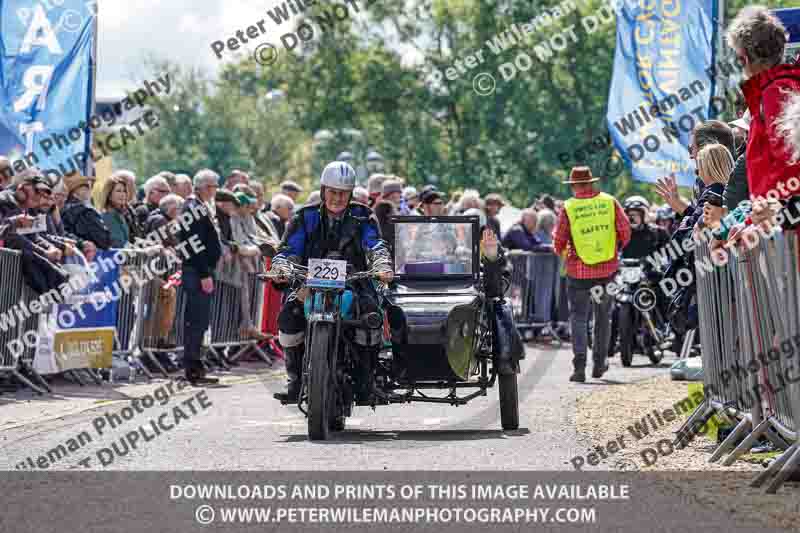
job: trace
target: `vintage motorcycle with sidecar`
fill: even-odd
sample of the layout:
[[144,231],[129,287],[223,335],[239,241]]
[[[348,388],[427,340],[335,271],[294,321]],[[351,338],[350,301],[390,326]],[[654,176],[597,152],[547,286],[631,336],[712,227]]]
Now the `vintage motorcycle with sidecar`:
[[[310,440],[325,440],[335,431],[342,431],[354,405],[374,407],[398,403],[425,402],[462,405],[486,393],[498,383],[501,427],[511,431],[519,427],[517,377],[524,349],[502,294],[509,288],[501,275],[492,273],[493,283],[481,269],[478,217],[391,217],[395,227],[394,258],[395,281],[388,287],[376,282],[375,275],[388,264],[374,266],[369,272],[349,272],[350,266],[335,255],[309,260],[307,266],[292,263],[281,265],[280,272],[263,274],[264,279],[287,278],[294,281],[292,297],[303,297],[307,318],[306,345],[298,407],[307,416]],[[379,296],[379,311],[361,311],[355,294],[366,280]],[[364,373],[363,353],[377,354]],[[489,288],[498,294],[486,294]],[[447,391],[437,396],[434,391]]]

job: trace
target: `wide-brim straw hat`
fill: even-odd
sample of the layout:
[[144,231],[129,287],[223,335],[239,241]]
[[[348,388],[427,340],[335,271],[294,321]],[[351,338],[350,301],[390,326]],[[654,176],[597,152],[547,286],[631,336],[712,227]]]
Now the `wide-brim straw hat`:
[[590,168],[585,166],[580,166],[576,167],[573,167],[568,180],[561,182],[564,184],[585,184],[599,181],[599,178],[593,177],[592,173]]
[[91,179],[88,177],[76,172],[72,172],[74,173],[64,175],[63,180],[68,194],[71,194],[80,187],[85,185],[86,186],[91,187]]

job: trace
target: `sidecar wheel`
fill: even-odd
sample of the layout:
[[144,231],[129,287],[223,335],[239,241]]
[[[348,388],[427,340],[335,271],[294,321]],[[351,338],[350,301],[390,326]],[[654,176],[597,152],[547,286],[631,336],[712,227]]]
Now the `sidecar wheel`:
[[310,440],[328,440],[332,420],[331,413],[334,404],[333,387],[328,361],[328,356],[330,348],[331,331],[329,325],[321,323],[316,325],[312,333],[312,342],[307,355],[310,359],[310,377],[308,401],[308,434]]
[[498,375],[499,400],[500,404],[501,420],[502,430],[516,430],[519,426],[519,411],[518,398],[517,377],[516,372],[508,375]]

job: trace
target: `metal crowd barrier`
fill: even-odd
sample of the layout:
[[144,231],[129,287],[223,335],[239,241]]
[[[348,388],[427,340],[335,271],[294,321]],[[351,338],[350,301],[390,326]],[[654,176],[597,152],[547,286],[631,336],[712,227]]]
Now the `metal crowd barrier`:
[[795,231],[785,232],[777,230],[767,238],[763,235],[752,249],[741,249],[737,257],[730,252],[728,262],[709,271],[698,265],[713,265],[708,247],[700,246],[695,249],[697,264],[697,293],[704,376],[705,401],[692,415],[679,432],[678,443],[682,443],[687,427],[702,425],[717,412],[737,422],[736,427],[720,445],[709,460],[714,462],[730,451],[723,464],[730,465],[763,436],[785,451],[773,464],[753,481],[753,486],[759,486],[774,476],[766,492],[774,493],[800,462],[798,431],[800,419],[800,384],[791,381],[788,373],[796,368],[792,358],[797,354],[800,360],[800,343],[794,344],[794,336],[800,334],[800,273],[798,269],[798,235]]
[[[134,281],[119,297],[113,355],[128,359],[150,379],[153,375],[141,361],[146,356],[165,378],[169,378],[169,374],[156,356],[157,352],[178,352],[183,350],[185,294],[180,285],[176,287],[176,302],[172,324],[167,335],[161,338],[158,326],[164,312],[172,314],[163,308],[159,293],[164,282],[181,268],[173,263],[169,269],[165,251],[153,255],[140,249],[121,249],[123,260],[120,266],[120,276],[127,274]],[[259,345],[259,340],[244,337],[240,328],[241,322],[239,296],[242,288],[218,280],[212,306],[211,322],[206,335],[208,351],[207,360],[227,369],[246,352],[251,350],[271,366],[273,360]],[[33,370],[36,346],[25,346],[20,354],[13,353],[8,345],[11,341],[20,339],[26,331],[39,331],[39,320],[48,320],[50,309],[38,314],[32,314],[22,320],[15,314],[15,325],[0,331],[0,375],[7,374],[39,393],[50,391],[47,382]],[[8,280],[0,297],[0,314],[10,312],[22,302],[27,306],[38,296],[25,285],[22,274],[21,255],[19,251],[0,248],[0,271]],[[250,321],[258,329],[263,321],[264,283],[253,274],[249,274],[247,288],[250,292]],[[63,374],[83,386],[85,374],[100,384],[100,378],[95,369],[69,370]],[[239,348],[236,353],[226,357],[219,351],[224,348]]]
[[[147,355],[165,377],[169,375],[155,356],[159,352],[178,352],[183,350],[184,340],[184,317],[186,301],[185,292],[180,284],[175,289],[175,299],[174,318],[168,335],[161,337],[156,329],[164,311],[162,305],[165,301],[160,298],[160,288],[165,280],[180,270],[176,266],[168,269],[165,253],[164,252],[145,260],[151,271],[165,272],[152,281],[143,285],[139,290],[139,302],[137,316],[141,317],[134,341],[141,354]],[[207,360],[225,369],[229,369],[233,363],[245,353],[251,350],[270,366],[274,361],[260,348],[258,340],[244,337],[241,331],[240,296],[243,287],[237,287],[223,279],[216,279],[212,305],[210,325],[206,335],[208,351]],[[250,292],[251,322],[257,329],[261,324],[261,310],[264,294],[262,282],[252,273],[247,284]],[[234,354],[226,356],[220,351],[225,348],[239,348]]]
[[0,375],[8,375],[40,394],[50,390],[48,385],[33,369],[31,352],[27,349],[23,349],[22,353],[12,349],[11,342],[20,340],[25,333],[32,328],[31,323],[36,320],[36,314],[22,320],[19,314],[14,312],[24,300],[30,301],[32,293],[24,284],[22,270],[22,255],[20,251],[0,247],[0,271],[4,276],[3,291],[0,291],[0,314],[5,316],[4,324],[0,329]]
[[[210,350],[214,353],[219,354],[218,349],[228,347],[238,347],[239,349],[227,359],[235,362],[246,352],[252,350],[270,366],[274,361],[261,348],[258,341],[244,336],[241,330],[241,326],[244,322],[241,312],[240,299],[240,292],[247,290],[249,294],[250,308],[250,315],[247,320],[252,326],[260,330],[262,322],[262,317],[264,294],[263,282],[258,278],[256,273],[247,273],[242,287],[237,287],[222,280],[215,285],[215,299],[212,306],[211,319],[211,335]],[[239,319],[232,321],[231,316]]]
[[144,332],[144,313],[147,307],[146,283],[142,284],[138,282],[147,278],[146,267],[153,259],[152,255],[140,249],[122,249],[118,251],[124,260],[120,265],[119,273],[121,278],[125,275],[130,276],[133,282],[127,290],[123,291],[118,301],[114,356],[121,357],[132,363],[137,363],[131,371],[140,370],[150,379],[152,375],[148,369],[140,360],[145,355],[165,376],[169,376],[156,357],[150,352],[141,349]]
[[[758,487],[774,475],[767,492],[774,492],[800,464],[800,444],[798,432],[800,428],[800,386],[797,379],[789,378],[789,371],[796,369],[796,359],[800,358],[800,349],[794,342],[795,336],[800,334],[800,323],[798,309],[800,274],[798,267],[798,235],[796,231],[778,231],[769,239],[761,239],[758,245],[749,254],[748,269],[746,275],[752,282],[751,293],[761,312],[755,331],[760,350],[752,355],[765,354],[768,365],[762,365],[757,374],[763,391],[764,411],[763,431],[776,431],[782,437],[795,443],[753,482]],[[789,346],[792,350],[786,350],[783,346]],[[757,434],[759,427],[752,433]]]
[[562,342],[554,327],[554,311],[558,304],[559,288],[561,282],[559,274],[560,260],[558,256],[552,253],[544,252],[532,252],[517,250],[513,250],[506,254],[511,267],[512,279],[510,298],[515,323],[522,333],[536,329],[540,329],[541,333],[548,334],[560,344]]

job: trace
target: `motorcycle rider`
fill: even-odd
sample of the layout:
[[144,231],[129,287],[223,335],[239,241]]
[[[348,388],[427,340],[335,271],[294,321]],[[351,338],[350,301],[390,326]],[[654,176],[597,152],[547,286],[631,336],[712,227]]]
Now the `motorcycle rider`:
[[641,196],[630,196],[623,204],[623,208],[630,222],[632,233],[630,241],[623,251],[622,258],[627,259],[644,259],[657,251],[669,241],[670,236],[667,231],[658,226],[646,223],[646,215],[650,208],[650,202]]
[[676,215],[673,209],[668,204],[664,204],[657,210],[656,219],[656,224],[667,232],[671,236],[673,232],[677,229],[676,219]]
[[[630,242],[623,250],[622,255],[623,259],[639,259],[648,277],[654,284],[660,281],[661,273],[647,257],[655,261],[660,257],[668,257],[667,251],[659,252],[670,240],[670,234],[661,226],[646,223],[646,214],[650,208],[650,202],[642,196],[631,196],[624,201],[623,208],[630,222],[632,231]],[[617,340],[619,326],[618,319],[618,309],[616,305],[612,311],[612,332],[611,337],[612,347]],[[656,291],[656,302],[664,317],[666,312],[667,302],[662,291]],[[612,354],[617,351],[616,346],[611,350]],[[658,213],[659,218],[662,213],[662,207]]]
[[[279,269],[280,259],[307,265],[309,258],[324,258],[328,253],[337,252],[357,271],[365,271],[376,257],[381,256],[390,260],[386,243],[382,240],[379,227],[371,209],[364,205],[351,201],[356,177],[355,170],[347,163],[336,161],[325,166],[320,179],[320,203],[306,204],[295,214],[286,231],[273,262],[273,268]],[[287,393],[275,393],[274,398],[286,403],[296,403],[299,399],[303,363],[306,322],[303,302],[298,298],[285,303],[278,317],[279,340],[284,350],[288,382]],[[377,296],[368,279],[359,282],[356,296],[362,313],[377,311]],[[377,350],[366,349],[361,355],[363,375],[369,376],[370,368],[377,356]],[[392,281],[394,274],[390,268],[378,275],[380,280],[387,283]],[[369,385],[362,378],[360,385],[365,387]]]

